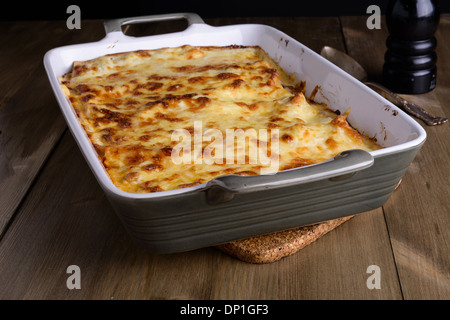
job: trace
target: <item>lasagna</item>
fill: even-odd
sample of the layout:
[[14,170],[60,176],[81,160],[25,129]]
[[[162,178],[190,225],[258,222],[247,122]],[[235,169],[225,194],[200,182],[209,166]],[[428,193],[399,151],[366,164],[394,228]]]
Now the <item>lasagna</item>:
[[74,62],[71,72],[60,77],[61,85],[113,183],[123,191],[137,193],[159,192],[199,185],[220,176],[232,174],[243,175],[266,174],[318,163],[329,159],[343,151],[351,149],[375,150],[381,148],[373,140],[361,134],[347,123],[348,111],[339,114],[305,96],[304,83],[287,74],[263,49],[255,46],[200,47],[184,45],[180,47],[126,52],[102,56],[91,60]]

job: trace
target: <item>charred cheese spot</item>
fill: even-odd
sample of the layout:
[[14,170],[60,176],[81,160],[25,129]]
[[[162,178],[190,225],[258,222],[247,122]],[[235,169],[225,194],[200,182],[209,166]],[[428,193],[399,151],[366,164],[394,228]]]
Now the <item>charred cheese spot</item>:
[[74,66],[72,72],[72,76],[74,76],[75,77],[80,75],[87,71],[88,69],[87,65],[83,64],[74,64]]
[[168,87],[167,91],[175,91],[183,87],[183,85],[181,84],[176,84],[174,85],[173,85],[169,87]]
[[204,182],[204,180],[198,180],[200,181],[190,183],[186,183],[178,185],[177,188],[178,189],[191,187],[196,186]]
[[89,94],[82,96],[81,100],[85,103],[89,101],[90,100],[94,99],[97,97],[94,95],[89,93]]
[[153,80],[157,81],[166,80],[175,80],[176,78],[177,77],[168,76],[164,76],[156,74],[153,74],[149,76],[148,75],[147,80]]
[[142,169],[146,171],[159,172],[164,169],[163,168],[161,165],[155,164],[151,164],[149,165],[143,166]]
[[204,82],[206,78],[202,76],[195,76],[197,77],[193,77],[188,79],[188,83],[192,84]]
[[[238,45],[222,47],[207,46],[203,47],[185,46],[111,54],[86,61],[74,62],[72,72],[60,77],[61,85],[113,183],[123,191],[140,193],[157,192],[195,186],[206,182],[219,176],[231,174],[246,176],[256,175],[268,165],[251,152],[252,147],[263,148],[261,153],[272,159],[280,160],[278,170],[286,170],[316,163],[326,160],[345,150],[358,148],[370,151],[381,147],[351,127],[347,121],[348,112],[338,115],[325,106],[312,102],[318,87],[309,98],[305,98],[305,82],[297,81],[278,66],[270,56],[259,47]],[[236,136],[233,144],[219,149],[211,148],[221,140],[225,141],[227,132],[249,132],[261,129],[266,130],[266,136],[246,136],[244,147],[238,145]],[[178,141],[171,136],[180,130],[190,136],[184,143],[192,148],[186,152],[191,162],[178,164],[173,163],[172,154],[177,152]],[[194,163],[195,159],[214,159],[213,163]],[[195,144],[195,137],[202,138],[199,146]],[[243,151],[244,155],[238,161],[237,153]],[[201,121],[202,127],[195,126],[195,121]],[[233,157],[228,159],[227,154],[230,150]],[[279,146],[275,151],[272,146]]]
[[126,174],[124,178],[126,180],[129,182],[136,181],[138,179],[139,175],[139,173],[137,172],[130,172]]
[[288,143],[293,141],[295,139],[291,136],[293,135],[287,134],[283,134],[283,136],[281,138],[282,141]]
[[329,147],[331,149],[336,149],[338,147],[338,143],[332,138],[329,138],[325,141],[326,143]]
[[171,156],[173,148],[171,147],[166,146],[161,149],[161,153],[165,156]]
[[270,119],[271,122],[283,121],[284,119],[282,117],[276,116],[272,116]]
[[144,190],[144,191],[149,193],[165,191],[160,186],[156,185],[152,185],[152,182],[148,181],[140,185],[140,189]]
[[242,79],[238,79],[234,80],[231,84],[231,87],[235,89],[239,88],[241,85],[245,83],[246,82]]
[[256,103],[251,104],[247,104],[242,102],[234,102],[238,105],[242,107],[245,107],[252,111],[254,111],[258,109],[258,104]]
[[145,58],[147,57],[151,57],[151,55],[150,51],[146,50],[140,50],[136,51],[136,54],[141,57]]
[[239,75],[232,73],[227,72],[223,73],[219,73],[216,77],[220,80],[223,80],[233,78],[238,78],[239,76]]
[[140,136],[138,139],[142,141],[149,141],[151,137],[151,135],[147,134]]

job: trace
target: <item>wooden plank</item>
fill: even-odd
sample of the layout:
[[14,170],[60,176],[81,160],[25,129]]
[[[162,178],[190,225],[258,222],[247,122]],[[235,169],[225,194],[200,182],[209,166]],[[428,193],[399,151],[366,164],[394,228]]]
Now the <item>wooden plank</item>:
[[[159,255],[150,253],[136,246],[129,238],[88,168],[70,134],[66,132],[19,209],[0,244],[0,299],[402,299],[382,210],[378,209],[357,216],[294,255],[272,264],[260,265],[249,264],[230,257],[214,248],[208,248],[171,255]],[[341,32],[338,20],[325,18],[303,19],[275,19],[264,18],[244,21],[270,24],[286,31],[295,38],[318,51],[325,43],[343,49],[343,43],[338,41]],[[81,270],[81,290],[69,290],[66,286],[67,275],[66,270],[69,265],[78,265]],[[366,271],[370,265],[377,265],[382,269],[381,290],[369,290],[365,282],[369,276]],[[242,19],[213,20],[211,23],[241,23]]]
[[[377,248],[388,246],[384,222],[377,218],[378,212],[374,211],[357,216],[295,254],[272,264],[259,266],[256,270],[254,265],[243,264],[236,265],[235,261],[228,259],[224,261],[225,265],[219,267],[217,274],[221,284],[221,289],[214,298],[224,298],[231,297],[239,299],[281,299],[285,300],[322,299],[401,299],[397,279],[388,275],[396,272],[393,263],[381,255]],[[387,276],[383,276],[380,290],[368,290],[366,283],[368,276],[366,269],[373,264],[380,266]],[[372,235],[377,235],[382,241],[378,243],[373,241]]]
[[[0,128],[1,132],[0,139],[1,150],[0,157],[0,201],[2,205],[0,211],[0,237],[3,233],[8,223],[43,163],[64,130],[66,126],[55,104],[55,100],[50,91],[44,72],[40,69],[33,73],[33,77],[28,79],[22,88],[2,107],[0,115]],[[29,95],[30,88],[33,88],[33,94]]]
[[22,198],[26,193],[41,167],[66,127],[49,84],[42,62],[45,52],[54,47],[75,43],[82,40],[87,41],[101,38],[100,34],[104,33],[100,22],[84,22],[82,31],[72,31],[67,29],[64,22],[26,22],[16,23],[10,22],[1,24],[0,35],[2,42],[2,49],[0,55],[0,66],[3,71],[0,80],[0,201],[0,239]]
[[45,52],[57,46],[73,44],[83,41],[92,41],[101,39],[104,33],[101,22],[97,21],[83,21],[81,30],[68,30],[65,21],[24,21],[19,23],[13,22],[0,22],[0,37],[2,40],[2,49],[0,52],[0,68],[5,75],[0,78],[0,109],[12,97],[16,94],[26,80],[34,75],[34,70],[42,67],[42,60]]
[[[449,124],[433,127],[427,126],[418,120],[424,127],[428,135],[426,143],[407,171],[399,188],[384,206],[384,210],[403,294],[405,299],[448,299],[450,295],[450,201],[449,192],[450,170],[448,164],[450,160],[450,129]],[[380,78],[386,47],[378,45],[389,35],[384,22],[381,30],[369,30],[364,27],[365,17],[342,17],[343,31],[349,53],[366,67],[373,78]],[[448,14],[442,18],[438,33],[438,86],[434,91],[420,95],[403,95],[407,98],[419,104],[429,111],[441,116],[448,116],[450,100],[448,67],[450,62],[450,48],[446,40],[450,32],[450,22]]]
[[[214,248],[207,248],[179,254],[165,255],[152,254],[136,246],[129,238],[92,175],[68,131],[39,177],[8,231],[0,243],[0,299],[340,299],[400,299],[397,280],[383,275],[396,272],[391,260],[380,257],[381,248],[389,247],[384,221],[373,218],[379,215],[378,211],[362,214],[295,254],[272,264],[260,265],[249,264],[230,257]],[[369,290],[366,285],[368,265],[377,264],[383,269],[382,290]],[[66,271],[69,265],[78,265],[81,271],[81,290],[70,290],[65,286],[69,275]]]
[[[70,292],[65,285],[66,268],[70,265],[77,264],[84,269],[84,262],[90,260],[96,264],[102,257],[101,250],[107,243],[107,239],[116,233],[114,226],[120,227],[114,217],[101,212],[110,212],[108,204],[87,168],[69,133],[67,131],[60,145],[45,167],[34,187],[0,243],[0,251],[6,253],[0,259],[0,264],[5,272],[0,275],[1,289],[0,296],[15,299],[57,297],[59,292],[66,292],[68,298],[78,291]],[[89,272],[83,272],[83,284],[87,283]],[[101,231],[106,230],[113,233],[107,235]],[[101,242],[97,237],[104,238]],[[120,241],[120,236],[114,240]],[[76,238],[79,242],[70,240]]]

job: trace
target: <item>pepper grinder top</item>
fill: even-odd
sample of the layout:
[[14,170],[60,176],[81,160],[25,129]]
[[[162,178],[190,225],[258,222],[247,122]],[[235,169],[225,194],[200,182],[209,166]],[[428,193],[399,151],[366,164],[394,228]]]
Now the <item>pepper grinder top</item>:
[[388,7],[386,13],[386,20],[388,28],[390,34],[386,42],[387,50],[385,56],[385,62],[383,68],[383,81],[385,85],[393,91],[400,93],[413,94],[425,93],[435,88],[436,84],[436,66],[437,56],[435,52],[437,42],[434,36],[438,26],[440,17],[440,12],[437,0],[389,0]]

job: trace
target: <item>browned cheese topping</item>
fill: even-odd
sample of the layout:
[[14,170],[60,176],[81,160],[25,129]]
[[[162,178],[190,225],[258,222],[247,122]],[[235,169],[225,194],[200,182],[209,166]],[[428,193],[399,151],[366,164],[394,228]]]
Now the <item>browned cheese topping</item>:
[[322,162],[343,151],[356,148],[369,151],[381,148],[375,142],[359,133],[349,125],[346,119],[348,114],[338,115],[322,105],[305,98],[302,82],[297,83],[293,76],[288,75],[259,47],[232,46],[226,47],[183,47],[128,52],[104,56],[88,61],[74,62],[72,72],[61,77],[61,85],[114,184],[120,189],[127,192],[148,193],[194,186],[228,174],[251,175],[261,174],[263,168],[279,171]]

